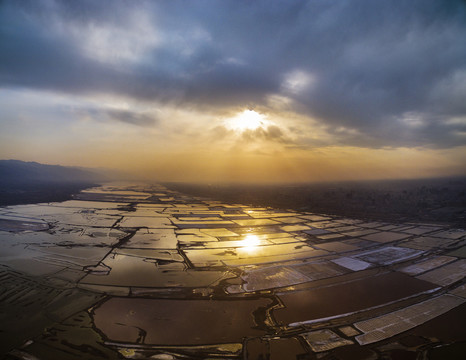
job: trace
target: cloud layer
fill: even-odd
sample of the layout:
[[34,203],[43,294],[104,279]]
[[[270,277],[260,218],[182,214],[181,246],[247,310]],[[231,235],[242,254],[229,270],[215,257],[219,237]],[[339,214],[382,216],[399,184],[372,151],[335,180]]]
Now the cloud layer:
[[[220,113],[229,108],[257,108],[270,113],[294,113],[324,127],[335,145],[382,147],[417,147],[447,148],[466,144],[466,6],[464,1],[418,0],[407,1],[371,0],[337,1],[333,0],[295,1],[57,1],[5,1],[0,2],[0,86],[4,88],[24,88],[83,96],[108,94],[135,102],[167,105]],[[142,126],[151,126],[159,122],[131,107],[123,110],[95,109],[95,115]],[[244,135],[282,139],[284,128],[270,128],[260,133]],[[304,135],[299,143],[306,144]]]

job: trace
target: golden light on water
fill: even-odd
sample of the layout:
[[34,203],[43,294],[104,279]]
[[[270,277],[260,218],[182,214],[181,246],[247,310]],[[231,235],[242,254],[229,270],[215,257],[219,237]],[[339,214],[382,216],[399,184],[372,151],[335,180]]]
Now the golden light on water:
[[251,251],[258,247],[260,244],[260,239],[255,235],[247,235],[242,241],[242,245],[241,247],[246,250]]

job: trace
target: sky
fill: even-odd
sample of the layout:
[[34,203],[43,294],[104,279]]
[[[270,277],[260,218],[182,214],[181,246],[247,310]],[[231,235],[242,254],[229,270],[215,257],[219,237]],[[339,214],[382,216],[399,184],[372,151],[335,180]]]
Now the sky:
[[451,0],[361,0],[187,1],[1,0],[0,5],[0,158],[64,165],[118,169],[138,178],[157,181],[232,182],[293,182],[434,177],[466,174],[466,2]]

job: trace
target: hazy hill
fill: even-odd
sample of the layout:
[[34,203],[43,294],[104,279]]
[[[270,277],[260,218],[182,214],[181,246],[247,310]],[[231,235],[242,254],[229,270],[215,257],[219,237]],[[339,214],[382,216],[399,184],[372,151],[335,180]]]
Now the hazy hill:
[[0,205],[6,205],[56,201],[62,201],[70,198],[72,193],[76,193],[83,189],[94,185],[103,180],[101,175],[96,172],[80,168],[41,164],[36,162],[26,162],[15,160],[0,160]]
[[34,162],[25,162],[17,160],[0,160],[0,184],[27,184],[48,183],[69,183],[92,182],[97,181],[100,179],[99,175],[88,170],[72,167],[67,167],[56,165],[47,165]]

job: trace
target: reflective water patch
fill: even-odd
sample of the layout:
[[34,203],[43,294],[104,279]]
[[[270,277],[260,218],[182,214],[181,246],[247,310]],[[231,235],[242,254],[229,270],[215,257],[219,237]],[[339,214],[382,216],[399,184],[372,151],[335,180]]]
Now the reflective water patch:
[[326,330],[319,330],[311,332],[300,334],[305,340],[309,345],[314,352],[321,352],[333,349],[341,346],[354,344],[349,340],[342,338],[335,333],[330,330],[324,329]]
[[466,300],[450,295],[444,295],[428,300],[382,316],[359,322],[354,324],[359,329],[365,333],[356,337],[359,344],[364,345],[383,340],[391,337],[415,327],[444,313],[462,304]]
[[431,282],[442,286],[446,286],[452,284],[457,281],[463,279],[466,273],[466,259],[462,259],[431,271],[416,277],[419,279]]

